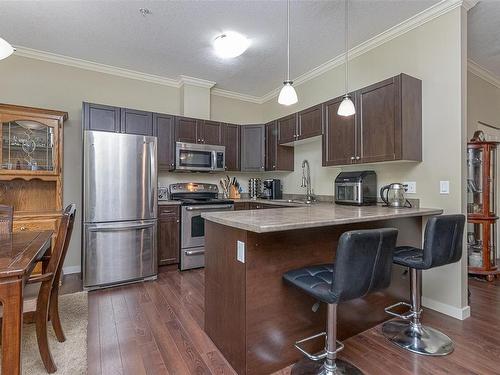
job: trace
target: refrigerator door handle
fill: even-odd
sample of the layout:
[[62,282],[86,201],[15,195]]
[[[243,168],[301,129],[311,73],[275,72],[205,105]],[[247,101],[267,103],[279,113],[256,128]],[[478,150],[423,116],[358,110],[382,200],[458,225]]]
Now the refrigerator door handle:
[[120,226],[110,227],[109,226],[103,227],[97,226],[93,227],[89,227],[88,230],[90,232],[109,232],[120,231],[124,231],[132,229],[143,229],[148,228],[154,226],[154,223],[149,223],[145,224],[136,224],[124,226]]
[[[155,177],[155,182],[150,179],[148,180],[149,186],[149,193],[150,191],[149,202],[150,212],[152,217],[156,217],[155,206],[156,199],[157,195],[156,191],[157,187],[157,182]],[[157,176],[156,166],[157,162],[156,157],[155,142],[149,142],[150,162],[149,169],[150,167],[150,176]]]

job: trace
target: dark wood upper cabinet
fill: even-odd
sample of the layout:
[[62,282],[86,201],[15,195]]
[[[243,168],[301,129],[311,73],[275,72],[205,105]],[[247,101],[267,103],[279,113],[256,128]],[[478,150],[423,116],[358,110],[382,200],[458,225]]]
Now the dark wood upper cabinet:
[[153,116],[154,134],[157,138],[157,148],[158,170],[170,170],[174,169],[175,163],[175,151],[174,128],[174,116],[155,113]]
[[122,133],[142,135],[151,136],[153,135],[153,116],[151,112],[142,111],[124,108],[121,108],[121,124],[120,129]]
[[337,115],[338,108],[344,97],[342,96],[324,103],[324,132],[322,146],[323,151],[322,156],[322,166],[343,165],[354,163],[356,152],[356,115],[346,117]]
[[157,238],[158,260],[158,265],[179,264],[180,242],[180,210],[178,206],[166,205],[168,206],[159,206],[158,211],[158,233]]
[[243,125],[241,128],[241,171],[250,172],[261,172],[265,170],[265,125]]
[[421,80],[402,74],[394,77],[359,90],[357,97],[357,107],[360,113],[358,117],[359,127],[359,150],[356,156],[359,163],[364,163],[397,160],[412,160],[421,161]]
[[283,146],[278,144],[278,128],[277,121],[273,121],[265,125],[266,133],[265,171],[293,171],[294,165],[294,149],[290,146]]
[[339,165],[380,162],[399,160],[422,161],[422,102],[421,81],[413,77],[403,74],[396,76],[356,91],[353,95],[356,106],[356,115],[348,117],[337,116],[336,112],[343,97],[334,99],[324,104],[325,128],[325,133],[323,137],[323,165]]
[[197,140],[201,143],[215,145],[222,145],[221,128],[221,123],[219,122],[211,121],[207,120],[199,121],[198,132],[198,136]]
[[103,105],[84,102],[83,105],[83,115],[84,129],[89,130],[116,132],[120,132],[120,108],[116,107]]
[[199,124],[200,120],[194,118],[190,118],[177,116],[175,118],[175,141],[177,142],[194,143],[198,143],[198,139],[202,140],[197,136]]
[[299,112],[298,113],[298,127],[297,138],[300,140],[313,137],[322,135],[323,131],[323,113],[322,104],[317,105]]
[[295,113],[284,117],[277,120],[278,134],[278,143],[281,144],[293,142],[297,139],[297,113]]
[[227,124],[225,123],[221,125],[222,142],[225,147],[225,153],[226,171],[240,171],[240,126],[233,124]]

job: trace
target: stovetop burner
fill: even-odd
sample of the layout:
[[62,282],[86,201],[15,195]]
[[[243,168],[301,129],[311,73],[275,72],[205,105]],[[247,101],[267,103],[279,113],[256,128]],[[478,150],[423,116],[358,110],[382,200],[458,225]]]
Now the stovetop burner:
[[200,183],[178,183],[169,185],[170,195],[170,199],[182,202],[182,205],[203,205],[226,204],[233,204],[233,200],[220,199],[218,195],[218,188],[216,184]]

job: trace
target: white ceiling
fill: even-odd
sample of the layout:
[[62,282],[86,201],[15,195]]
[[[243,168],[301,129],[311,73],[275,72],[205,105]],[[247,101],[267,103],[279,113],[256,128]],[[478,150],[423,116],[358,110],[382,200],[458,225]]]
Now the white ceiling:
[[[218,88],[256,96],[261,96],[278,87],[284,78],[285,58],[285,1],[78,1],[13,1],[1,0],[0,5],[0,36],[16,45],[151,74],[177,79],[180,74],[215,81]],[[292,79],[341,54],[344,48],[344,9],[342,0],[318,1],[295,1],[291,2],[291,73]],[[435,4],[440,0],[351,0],[351,46],[359,44]],[[252,44],[242,56],[231,60],[221,60],[214,55],[211,44],[214,37],[227,29],[242,33],[251,39]],[[142,6],[150,9],[152,14],[144,18],[138,11]]]
[[482,0],[468,12],[468,57],[481,66],[491,72],[498,77],[500,77],[500,0]]

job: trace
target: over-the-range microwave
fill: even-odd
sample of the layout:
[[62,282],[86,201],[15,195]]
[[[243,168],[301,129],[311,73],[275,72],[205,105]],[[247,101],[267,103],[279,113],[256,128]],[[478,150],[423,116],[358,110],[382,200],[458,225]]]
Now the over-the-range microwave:
[[208,172],[225,171],[225,146],[201,144],[196,144],[180,142],[176,142],[175,153],[175,170],[182,171],[203,171]]

